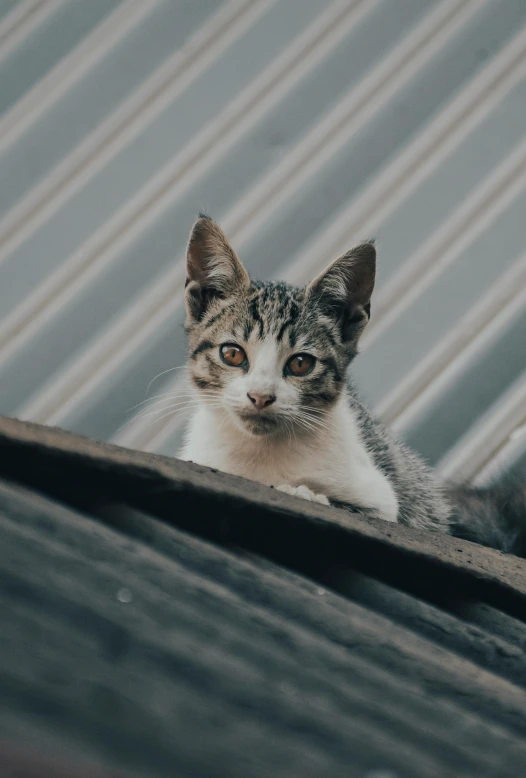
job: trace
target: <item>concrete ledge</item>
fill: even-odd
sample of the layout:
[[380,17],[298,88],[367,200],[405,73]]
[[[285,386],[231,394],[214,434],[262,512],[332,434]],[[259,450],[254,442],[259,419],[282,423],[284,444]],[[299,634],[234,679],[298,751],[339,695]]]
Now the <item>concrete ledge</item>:
[[157,516],[170,524],[223,544],[234,544],[306,573],[318,573],[348,566],[396,584],[418,579],[425,589],[425,581],[434,588],[462,591],[511,612],[522,612],[526,602],[526,560],[444,535],[369,520],[346,511],[307,502],[253,482],[175,459],[126,449],[105,443],[96,442],[68,432],[6,418],[0,418],[0,475],[64,501],[80,509],[96,513],[109,503],[122,503]]
[[360,778],[380,770],[405,778],[496,778],[517,778],[526,761],[526,627],[524,616],[526,561],[448,537],[368,521],[358,516],[294,498],[256,484],[172,459],[101,444],[52,428],[0,419],[0,605],[2,636],[0,643],[0,774],[35,777],[166,778],[216,775],[220,778],[317,778],[321,776]]

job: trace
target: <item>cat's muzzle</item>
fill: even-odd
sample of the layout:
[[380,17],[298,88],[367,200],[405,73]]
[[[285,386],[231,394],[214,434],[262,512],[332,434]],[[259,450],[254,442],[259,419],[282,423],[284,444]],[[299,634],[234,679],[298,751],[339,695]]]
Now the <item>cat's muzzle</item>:
[[267,411],[253,411],[248,410],[238,412],[238,415],[242,422],[245,429],[252,434],[261,436],[274,434],[280,430],[279,416],[275,413]]

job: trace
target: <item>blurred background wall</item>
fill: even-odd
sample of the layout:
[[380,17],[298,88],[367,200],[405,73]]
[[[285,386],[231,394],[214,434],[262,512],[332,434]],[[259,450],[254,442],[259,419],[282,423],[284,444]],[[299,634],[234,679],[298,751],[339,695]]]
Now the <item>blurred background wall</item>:
[[174,455],[184,426],[185,412],[137,416],[136,403],[169,391],[185,399],[182,370],[159,373],[184,364],[183,310],[184,252],[188,231],[199,209],[219,220],[253,276],[304,282],[355,241],[375,235],[379,252],[378,284],[369,328],[353,372],[367,402],[445,474],[482,480],[505,468],[526,471],[526,1],[515,0],[0,0],[0,413],[62,427],[129,446]]

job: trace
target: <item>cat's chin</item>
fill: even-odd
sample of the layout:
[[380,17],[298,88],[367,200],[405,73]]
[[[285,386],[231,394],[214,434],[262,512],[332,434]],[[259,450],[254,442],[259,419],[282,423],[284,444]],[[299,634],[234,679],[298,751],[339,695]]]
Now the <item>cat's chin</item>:
[[238,414],[237,418],[238,424],[244,432],[256,437],[271,436],[277,435],[281,430],[281,426],[277,417],[269,415],[256,415],[251,413],[249,414]]

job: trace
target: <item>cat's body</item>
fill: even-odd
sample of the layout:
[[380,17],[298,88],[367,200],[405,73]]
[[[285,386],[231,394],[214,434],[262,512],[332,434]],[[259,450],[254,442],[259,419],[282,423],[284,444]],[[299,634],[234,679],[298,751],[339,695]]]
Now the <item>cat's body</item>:
[[370,510],[377,516],[388,521],[398,521],[398,499],[388,477],[376,464],[363,441],[359,426],[344,393],[326,415],[327,426],[307,435],[283,435],[260,440],[241,435],[236,427],[223,418],[220,411],[204,407],[197,412],[191,422],[183,457],[204,464],[269,485],[298,487],[305,486],[316,495],[324,495],[332,501],[350,504]]
[[[298,440],[297,434],[261,440],[240,435],[239,429],[225,419],[222,410],[210,409],[204,405],[195,412],[190,421],[181,458],[281,489],[308,499],[325,502],[320,496],[326,496],[330,502],[351,506],[374,517],[418,527],[448,531],[450,508],[443,491],[431,471],[414,452],[393,439],[386,427],[376,420],[359,401],[352,389],[348,388],[328,415],[328,427]],[[297,488],[305,485],[311,494]]]
[[370,517],[432,530],[451,531],[458,516],[432,471],[365,408],[347,378],[347,369],[357,352],[357,343],[369,317],[375,270],[375,250],[371,243],[362,244],[338,259],[305,289],[281,283],[252,282],[218,226],[207,217],[201,217],[193,227],[187,254],[186,329],[190,345],[189,370],[198,403],[187,431],[181,458],[247,478],[317,502],[348,505]]

